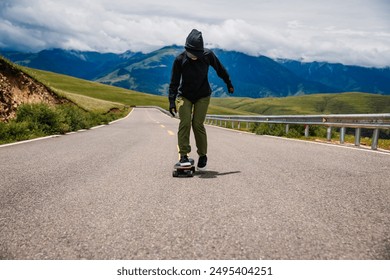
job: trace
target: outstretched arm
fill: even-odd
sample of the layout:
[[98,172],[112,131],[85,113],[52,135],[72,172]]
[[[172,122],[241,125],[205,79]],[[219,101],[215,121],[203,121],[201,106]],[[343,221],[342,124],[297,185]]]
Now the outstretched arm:
[[228,72],[213,52],[210,52],[210,64],[215,70],[218,76],[226,83],[228,91],[228,93],[233,94],[234,90],[234,88],[230,79]]

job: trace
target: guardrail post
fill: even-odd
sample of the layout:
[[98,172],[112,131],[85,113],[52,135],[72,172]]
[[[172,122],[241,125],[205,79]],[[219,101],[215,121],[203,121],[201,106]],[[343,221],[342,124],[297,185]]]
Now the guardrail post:
[[356,128],[355,131],[355,146],[360,146],[361,132],[361,128]]
[[332,131],[332,127],[327,127],[327,141],[331,141]]
[[239,121],[238,123],[238,127],[236,128],[240,129],[241,125]]
[[249,122],[246,122],[246,129],[249,130]]
[[379,129],[374,129],[372,138],[372,142],[371,149],[373,150],[377,150],[378,143],[379,133]]
[[234,128],[234,122],[232,120],[231,124],[233,130]]
[[305,125],[305,136],[306,138],[309,137],[309,125]]
[[286,134],[287,135],[289,131],[289,124],[286,124],[285,132]]
[[344,144],[345,140],[345,138],[346,128],[344,127],[343,126],[340,130],[340,144]]
[[225,121],[224,124],[225,128],[227,128],[227,121]]

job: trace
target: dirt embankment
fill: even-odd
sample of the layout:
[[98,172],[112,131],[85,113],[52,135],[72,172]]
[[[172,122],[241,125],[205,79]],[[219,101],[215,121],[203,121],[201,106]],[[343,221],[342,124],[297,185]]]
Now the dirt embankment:
[[57,95],[48,88],[20,70],[7,61],[0,57],[0,121],[3,122],[15,117],[18,106],[25,103],[37,103],[58,104],[66,102],[66,100],[57,96]]

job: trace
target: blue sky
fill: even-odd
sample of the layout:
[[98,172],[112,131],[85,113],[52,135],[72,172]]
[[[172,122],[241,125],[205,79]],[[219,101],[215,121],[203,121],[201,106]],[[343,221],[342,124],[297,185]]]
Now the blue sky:
[[378,67],[390,66],[390,1],[386,0],[244,0],[210,0],[206,1],[166,0],[162,1],[142,0],[59,0],[0,0],[0,48],[7,48],[25,51],[37,51],[49,48],[58,48],[120,53],[127,50],[147,52],[172,44],[183,45],[186,37],[193,27],[202,31],[207,46],[240,51],[252,55],[264,55],[274,58],[282,58],[299,59],[305,61],[324,61]]

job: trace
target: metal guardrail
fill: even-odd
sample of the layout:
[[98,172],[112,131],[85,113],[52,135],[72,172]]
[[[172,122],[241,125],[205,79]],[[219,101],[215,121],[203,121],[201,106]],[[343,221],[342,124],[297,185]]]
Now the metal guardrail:
[[285,115],[273,116],[251,115],[206,115],[206,123],[215,124],[222,126],[222,122],[225,122],[225,127],[227,122],[231,122],[234,129],[234,123],[237,123],[237,128],[240,128],[241,123],[246,123],[248,129],[250,123],[286,124],[286,134],[288,133],[289,125],[296,124],[305,126],[305,136],[309,137],[309,126],[312,125],[327,126],[327,140],[330,141],[332,128],[340,128],[340,143],[343,144],[345,140],[346,128],[355,128],[355,146],[360,146],[361,130],[362,128],[373,129],[373,133],[371,149],[376,150],[378,146],[379,132],[380,129],[390,129],[390,114],[350,114],[346,115]]
[[[331,141],[331,133],[333,128],[340,128],[340,143],[344,144],[345,140],[346,128],[355,128],[355,146],[360,146],[361,132],[361,128],[369,129],[373,129],[371,149],[377,150],[378,146],[379,134],[379,129],[390,129],[390,113],[384,114],[350,114],[316,115],[271,115],[267,116],[261,115],[206,115],[206,123],[218,125],[223,126],[221,122],[225,122],[225,128],[227,122],[232,122],[232,128],[234,128],[236,122],[238,130],[241,126],[241,123],[246,123],[246,127],[249,128],[250,123],[286,124],[286,134],[288,133],[289,125],[297,124],[305,126],[305,137],[309,137],[309,125],[326,126],[327,128],[327,140]],[[153,108],[159,110],[166,115],[171,116],[170,112],[158,106],[132,106],[139,108]]]

